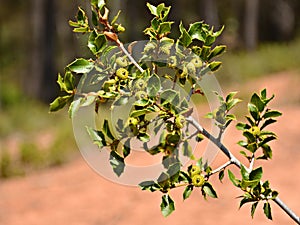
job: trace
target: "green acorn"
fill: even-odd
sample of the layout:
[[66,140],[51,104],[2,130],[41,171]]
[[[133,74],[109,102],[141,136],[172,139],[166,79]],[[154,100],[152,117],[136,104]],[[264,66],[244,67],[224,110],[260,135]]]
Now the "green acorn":
[[179,115],[179,116],[175,118],[175,123],[176,127],[180,129],[183,128],[186,121],[185,117],[181,115]]
[[104,91],[109,92],[113,89],[115,89],[114,86],[116,84],[116,80],[115,79],[112,79],[105,81],[103,85],[103,89]]
[[254,126],[250,128],[249,132],[253,134],[253,135],[257,137],[258,136],[259,136],[261,132],[259,127],[255,126]]
[[201,172],[202,172],[200,167],[195,165],[192,165],[192,166],[189,171],[190,176],[192,177],[196,175],[201,174]]
[[144,91],[138,91],[135,95],[136,99],[141,100],[142,99],[146,99],[148,97],[146,92]]
[[194,65],[197,69],[198,68],[202,67],[203,64],[201,59],[198,57],[194,58],[190,61],[194,64]]
[[124,57],[118,57],[116,60],[116,64],[120,67],[125,67],[129,64],[128,63],[126,56],[122,56]]
[[204,185],[205,181],[205,179],[203,175],[197,174],[193,176],[192,177],[192,184],[196,187],[202,187]]
[[116,72],[116,76],[121,79],[124,80],[128,78],[128,74],[129,74],[128,70],[127,70],[124,68],[119,68]]
[[142,89],[146,88],[147,84],[145,80],[141,79],[138,79],[135,84],[134,87],[139,90],[144,90]]
[[169,67],[174,68],[178,67],[177,66],[177,60],[176,56],[171,56],[168,61],[168,63]]
[[186,66],[188,73],[188,74],[193,75],[194,75],[196,71],[196,68],[194,64],[195,63],[189,62]]

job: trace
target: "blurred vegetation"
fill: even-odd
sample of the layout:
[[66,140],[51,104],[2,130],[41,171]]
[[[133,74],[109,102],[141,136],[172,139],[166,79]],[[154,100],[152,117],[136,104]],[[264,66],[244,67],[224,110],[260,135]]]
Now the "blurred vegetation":
[[[82,36],[74,35],[67,23],[69,19],[73,19],[79,5],[86,8],[88,0],[61,1],[55,0],[20,0],[10,1],[0,0],[1,5],[0,10],[0,177],[8,177],[16,175],[23,175],[34,170],[61,164],[73,158],[78,154],[71,128],[71,122],[66,116],[66,112],[48,115],[48,103],[57,95],[58,89],[56,84],[57,72],[63,70],[64,66],[75,58],[88,54]],[[184,0],[177,1],[165,0],[166,5],[172,5],[172,18],[175,22],[174,29],[181,19],[187,24],[202,19],[218,28],[225,23],[225,31],[220,42],[228,45],[228,50],[222,59],[225,64],[219,72],[218,78],[222,83],[227,82],[238,83],[270,73],[285,70],[294,70],[300,68],[300,40],[299,36],[300,26],[300,0],[267,0],[259,1],[257,8],[256,20],[257,35],[252,38],[255,42],[255,47],[247,48],[247,19],[246,15],[248,4],[251,0]],[[150,16],[145,6],[146,0],[139,1],[129,0],[112,0],[107,2],[114,11],[122,8],[121,21],[128,31],[121,37],[124,42],[145,39],[142,30],[148,26]],[[150,3],[155,4],[161,1],[149,0]]]

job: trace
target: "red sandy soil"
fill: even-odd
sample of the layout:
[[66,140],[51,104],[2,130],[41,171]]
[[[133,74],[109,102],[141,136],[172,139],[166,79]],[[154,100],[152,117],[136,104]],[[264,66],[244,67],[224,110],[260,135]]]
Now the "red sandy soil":
[[[122,186],[109,181],[97,175],[86,163],[81,157],[63,166],[37,172],[22,178],[17,178],[6,180],[0,180],[0,225],[7,225],[134,225],[170,224],[175,225],[188,224],[192,225],[237,224],[259,224],[290,225],[295,224],[276,204],[272,204],[273,214],[273,222],[266,219],[263,215],[260,204],[253,221],[250,216],[250,207],[247,206],[238,211],[239,200],[235,198],[242,193],[233,187],[226,176],[222,185],[216,178],[211,179],[219,195],[219,199],[213,199],[203,200],[199,191],[194,191],[191,197],[183,203],[182,196],[182,189],[173,191],[172,196],[176,202],[176,211],[167,218],[163,218],[160,212],[160,193],[153,193],[142,191],[136,187]],[[283,115],[277,124],[271,126],[280,138],[272,144],[274,151],[273,160],[264,164],[264,179],[269,179],[273,188],[277,189],[280,193],[280,198],[299,215],[300,211],[300,181],[299,177],[300,165],[300,151],[298,142],[300,137],[300,87],[300,74],[296,72],[289,72],[276,74],[248,83],[246,87],[235,86],[234,89],[241,90],[243,96],[252,91],[257,91],[267,86],[269,92],[276,95],[276,102],[272,106],[282,111]],[[235,143],[241,134],[233,128],[226,133],[225,143],[235,153],[240,150]],[[215,163],[220,162],[225,158],[220,153]]]

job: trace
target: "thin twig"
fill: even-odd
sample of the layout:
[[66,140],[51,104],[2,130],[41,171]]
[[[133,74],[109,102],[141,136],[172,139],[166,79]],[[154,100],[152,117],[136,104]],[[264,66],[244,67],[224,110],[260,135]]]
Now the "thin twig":
[[219,172],[223,170],[227,167],[231,165],[233,163],[231,161],[227,161],[227,162],[218,168],[210,172],[209,176],[210,174],[210,176]]
[[138,69],[142,74],[144,71],[144,70],[136,61],[131,55],[125,48],[122,42],[119,41],[119,39],[115,42],[117,43],[119,47],[123,52],[129,59]]
[[[233,164],[240,168],[244,165],[226,148],[226,147],[208,132],[192,117],[191,116],[187,118],[187,122],[188,121],[200,132],[217,146],[230,160],[231,164]],[[278,197],[272,200],[286,213],[290,216],[290,218],[294,220],[297,224],[300,224],[300,218]],[[246,171],[250,173],[251,171],[250,169],[245,167]]]

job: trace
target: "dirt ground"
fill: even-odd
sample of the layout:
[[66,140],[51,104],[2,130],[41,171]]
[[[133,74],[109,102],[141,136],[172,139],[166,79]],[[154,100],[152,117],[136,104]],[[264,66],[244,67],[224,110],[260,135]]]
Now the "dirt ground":
[[[250,216],[250,206],[238,210],[239,200],[235,198],[242,193],[230,184],[226,176],[222,185],[216,180],[212,179],[220,198],[204,200],[196,190],[189,199],[183,202],[182,197],[182,189],[171,192],[172,196],[176,202],[176,211],[167,218],[163,218],[160,212],[160,193],[153,193],[142,191],[135,187],[124,186],[113,183],[98,175],[87,165],[83,158],[79,158],[63,166],[41,171],[22,178],[17,178],[6,180],[0,180],[0,225],[7,225],[133,225],[150,225],[154,224],[175,225],[188,224],[192,225],[237,224],[256,224],[290,225],[295,224],[276,204],[272,204],[273,214],[273,222],[266,219],[263,215],[260,204],[253,221]],[[300,211],[300,179],[299,175],[300,167],[299,141],[300,135],[300,74],[296,72],[274,74],[247,84],[245,87],[235,86],[234,89],[240,90],[244,97],[247,93],[267,87],[269,92],[277,95],[273,107],[284,113],[277,124],[272,127],[280,138],[272,144],[274,151],[273,160],[264,164],[264,179],[269,179],[273,188],[280,192],[280,198],[299,215]],[[239,149],[235,143],[239,134],[234,128],[226,132],[225,141],[226,145],[236,153]],[[215,163],[222,161],[221,152]]]

